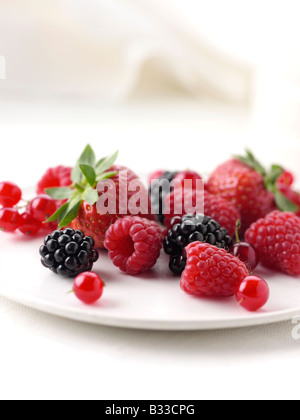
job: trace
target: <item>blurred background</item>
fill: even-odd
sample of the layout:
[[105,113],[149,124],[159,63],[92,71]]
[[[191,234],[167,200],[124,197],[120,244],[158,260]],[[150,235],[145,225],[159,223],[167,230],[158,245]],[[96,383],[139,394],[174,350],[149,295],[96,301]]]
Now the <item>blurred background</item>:
[[266,164],[277,162],[295,171],[300,178],[300,51],[299,0],[149,0],[0,0],[0,133],[2,148],[0,155],[0,177],[25,185],[34,184],[48,167],[60,164],[72,165],[87,142],[91,143],[101,158],[119,148],[120,154],[119,162],[139,172],[148,172],[158,168],[183,169],[190,168],[206,174],[219,163],[249,146]]

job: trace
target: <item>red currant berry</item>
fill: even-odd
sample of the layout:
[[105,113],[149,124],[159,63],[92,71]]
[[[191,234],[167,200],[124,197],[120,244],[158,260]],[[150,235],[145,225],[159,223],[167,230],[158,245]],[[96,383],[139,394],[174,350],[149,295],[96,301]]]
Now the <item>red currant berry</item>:
[[7,232],[14,232],[21,224],[21,217],[17,209],[13,208],[3,208],[1,209],[0,210],[0,230]]
[[280,184],[288,186],[292,186],[292,185],[294,182],[294,178],[293,174],[287,171],[284,171],[281,176],[277,179],[277,184]]
[[174,180],[178,180],[181,181],[183,188],[185,185],[184,181],[187,180],[187,181],[190,180],[192,181],[191,188],[194,190],[196,190],[199,183],[199,180],[202,180],[202,177],[197,173],[193,171],[181,171],[183,172],[178,172],[174,178]]
[[38,220],[37,220],[27,211],[21,215],[21,224],[19,228],[19,231],[26,235],[32,236],[37,234],[41,229],[42,227],[42,223]]
[[29,210],[33,218],[41,222],[43,222],[47,220],[50,216],[54,214],[57,209],[57,208],[56,204],[54,200],[47,196],[39,196],[37,197],[31,201],[30,205]]
[[100,276],[95,273],[91,272],[85,272],[78,275],[75,280],[73,286],[73,290],[77,298],[81,301],[86,304],[92,304],[99,300],[102,296],[103,292],[104,284]]
[[255,276],[249,276],[242,281],[239,286],[236,292],[236,297],[237,301],[241,306],[250,311],[257,311],[263,307],[268,301],[270,294],[269,287],[265,280],[259,277]]
[[234,244],[231,250],[231,252],[234,256],[238,258],[243,262],[244,262],[248,269],[252,272],[253,272],[258,265],[260,261],[260,260],[259,256],[257,252],[251,245],[246,242],[239,242]]
[[10,182],[4,182],[0,183],[0,205],[4,206],[5,207],[12,207],[19,203],[22,197],[22,192],[20,188],[16,185]]

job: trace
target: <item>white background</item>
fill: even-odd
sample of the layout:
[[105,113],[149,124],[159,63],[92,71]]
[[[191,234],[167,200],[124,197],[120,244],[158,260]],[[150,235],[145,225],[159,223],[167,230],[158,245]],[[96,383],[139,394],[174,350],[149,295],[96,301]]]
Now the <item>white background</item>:
[[[292,170],[300,178],[300,111],[299,46],[299,1],[229,1],[177,1],[171,0],[178,18],[173,21],[196,39],[205,40],[227,56],[252,70],[252,100],[249,106],[215,101],[211,98],[191,95],[182,86],[161,95],[156,91],[141,96],[127,95],[114,101],[103,95],[88,95],[87,91],[99,82],[95,71],[88,72],[85,84],[75,70],[64,65],[64,45],[76,47],[79,38],[85,51],[91,51],[91,34],[68,32],[70,22],[53,12],[50,5],[63,4],[67,13],[71,10],[69,2],[63,0],[41,1],[28,0],[25,12],[23,0],[3,0],[0,6],[6,17],[1,26],[0,56],[4,48],[11,60],[7,62],[7,81],[0,80],[0,180],[11,180],[23,186],[34,185],[48,167],[60,164],[72,165],[87,143],[94,147],[99,158],[120,149],[119,162],[140,173],[146,173],[158,168],[177,169],[192,168],[206,175],[218,164],[249,146],[266,165],[277,162]],[[0,399],[7,399],[215,399],[298,399],[300,370],[299,351],[300,341],[292,338],[293,325],[289,322],[269,326],[226,331],[169,333],[120,330],[81,324],[47,315],[0,298]],[[83,2],[78,0],[71,19],[78,19],[85,29],[87,22],[78,18]],[[165,19],[169,16],[170,5],[166,0],[158,10]],[[116,1],[114,5],[133,7],[136,1]],[[26,74],[23,63],[30,64],[35,73]],[[24,272],[24,282],[30,281],[30,272]],[[58,78],[63,67],[64,82]],[[45,49],[44,39],[45,33],[49,50]],[[25,46],[20,56],[21,40]],[[49,69],[47,59],[55,65]],[[92,2],[104,5],[105,0]],[[78,91],[71,93],[78,84]]]

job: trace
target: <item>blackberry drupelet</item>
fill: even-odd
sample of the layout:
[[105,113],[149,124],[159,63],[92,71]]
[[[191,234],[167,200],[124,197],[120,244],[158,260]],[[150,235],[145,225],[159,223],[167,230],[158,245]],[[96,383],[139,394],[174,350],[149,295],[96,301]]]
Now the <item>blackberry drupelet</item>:
[[45,237],[44,244],[40,248],[41,261],[43,266],[49,269],[56,274],[66,277],[75,277],[82,272],[91,271],[94,263],[99,259],[99,252],[94,248],[95,244],[94,240],[90,237],[84,235],[82,231],[68,228],[62,231],[57,230]]
[[152,182],[149,191],[152,207],[155,211],[156,216],[158,221],[162,224],[164,224],[164,201],[166,196],[170,193],[170,189],[168,185],[165,186],[161,185],[162,180],[167,180],[170,184],[174,178],[177,174],[177,172],[165,172],[161,177]]
[[202,214],[192,215],[194,214],[189,214],[182,217],[174,217],[171,222],[170,228],[164,241],[164,249],[166,254],[170,256],[170,270],[177,275],[181,275],[185,268],[186,264],[186,260],[185,247],[194,242],[201,242],[216,246],[216,247],[225,249],[229,251],[230,248],[233,244],[233,240],[226,229],[220,226],[218,222],[213,219]]

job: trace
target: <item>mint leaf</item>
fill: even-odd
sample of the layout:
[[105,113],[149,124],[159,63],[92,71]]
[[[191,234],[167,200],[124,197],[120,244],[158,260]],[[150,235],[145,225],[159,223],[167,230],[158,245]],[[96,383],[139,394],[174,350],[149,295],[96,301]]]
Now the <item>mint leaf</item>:
[[278,190],[277,189],[274,193],[275,200],[276,204],[279,209],[280,210],[286,212],[290,212],[294,213],[298,211],[299,209],[299,207],[295,204],[289,200]]
[[70,202],[68,208],[65,215],[60,222],[59,227],[59,228],[63,228],[67,226],[75,219],[78,214],[80,206],[82,201],[81,199],[77,199],[77,203],[76,201],[75,204],[73,199],[71,203]]
[[77,162],[77,163],[73,169],[72,174],[72,179],[73,183],[78,183],[80,184],[82,180],[82,173],[80,169],[80,165],[88,165],[94,167],[94,166],[96,162],[96,157],[94,152],[90,145],[87,145],[85,149],[80,157]]
[[97,202],[99,198],[98,194],[96,190],[92,188],[87,188],[83,194],[82,197],[82,199],[92,206]]
[[111,156],[101,160],[97,163],[96,168],[96,172],[97,176],[100,175],[112,167],[116,161],[118,157],[119,153],[118,151]]
[[48,219],[43,223],[48,223],[59,220],[61,215],[66,211],[69,205],[69,203],[66,203],[58,209],[49,219]]
[[49,196],[55,200],[62,200],[71,198],[73,194],[73,192],[70,188],[64,187],[60,187],[62,188],[50,188],[45,190],[45,191]]
[[80,169],[83,174],[90,185],[92,187],[94,187],[96,183],[96,173],[93,167],[85,164],[81,164],[80,167]]

